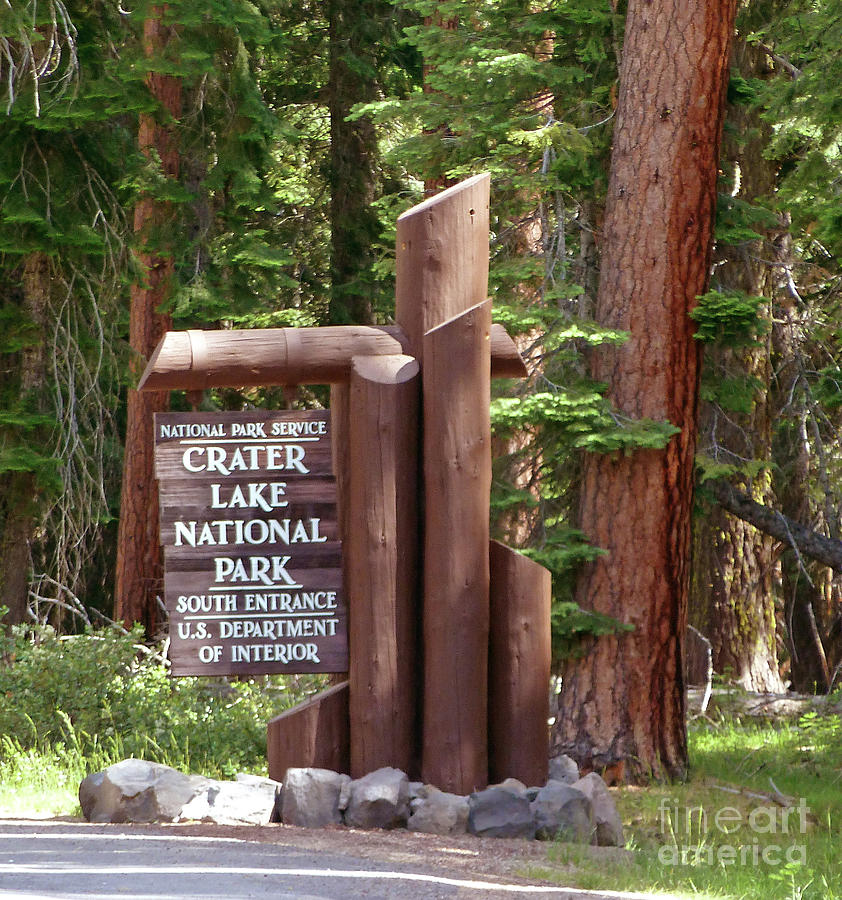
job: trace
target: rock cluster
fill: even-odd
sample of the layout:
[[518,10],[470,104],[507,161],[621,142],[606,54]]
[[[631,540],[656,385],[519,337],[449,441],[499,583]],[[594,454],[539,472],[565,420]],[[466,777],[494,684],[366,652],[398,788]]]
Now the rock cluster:
[[129,758],[87,777],[81,782],[79,790],[80,805],[85,818],[94,823],[151,822],[173,822],[185,820],[211,821],[220,824],[268,824],[272,819],[280,785],[268,779],[239,774],[236,781],[218,781],[200,776],[187,775],[167,766],[142,760]]
[[339,824],[366,829],[402,828],[440,835],[472,833],[479,836],[554,839],[607,846],[624,846],[623,828],[611,795],[601,778],[595,772],[580,778],[575,762],[564,756],[551,761],[549,781],[543,787],[529,787],[511,778],[465,797],[447,793],[433,786],[410,782],[404,772],[387,766],[354,781],[346,775],[319,768],[290,768],[282,784],[252,776],[239,776],[235,782],[221,782],[197,776],[184,775],[168,767],[133,759],[125,760],[85,779],[79,788],[83,814],[92,822],[210,821],[225,824],[266,824],[272,820],[308,828]]

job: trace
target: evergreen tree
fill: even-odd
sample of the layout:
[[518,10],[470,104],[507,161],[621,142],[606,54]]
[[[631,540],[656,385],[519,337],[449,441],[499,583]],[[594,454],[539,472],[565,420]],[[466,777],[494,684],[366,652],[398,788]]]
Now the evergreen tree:
[[86,6],[68,8],[56,1],[12,7],[0,19],[5,115],[0,141],[0,312],[4,320],[0,450],[1,605],[9,606],[11,621],[25,621],[30,600],[45,615],[69,608],[84,619],[87,615],[79,599],[92,584],[91,560],[110,514],[109,494],[116,474],[116,408],[118,303],[125,266],[126,223],[119,184],[133,158],[115,107],[119,101],[121,113],[132,106],[132,92],[122,90],[110,76],[115,54],[106,49],[119,44],[122,26],[116,11]]
[[578,595],[580,605],[634,625],[634,632],[601,638],[587,656],[570,662],[565,670],[557,732],[560,748],[591,768],[607,769],[614,778],[633,780],[683,775],[687,765],[681,642],[686,625],[699,354],[688,313],[707,286],[712,244],[719,142],[736,3],[630,2],[626,24],[596,317],[605,325],[630,331],[628,342],[594,357],[594,375],[609,384],[609,395],[622,415],[668,421],[681,430],[662,450],[638,449],[626,455],[590,454],[584,462],[580,524],[590,539],[608,552],[582,571]]

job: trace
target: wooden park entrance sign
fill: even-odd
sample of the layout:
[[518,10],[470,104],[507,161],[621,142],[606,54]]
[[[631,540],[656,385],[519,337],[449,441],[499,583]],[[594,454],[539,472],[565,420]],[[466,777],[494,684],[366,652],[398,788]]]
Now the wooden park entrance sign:
[[156,467],[160,497],[160,533],[165,555],[165,602],[169,616],[170,654],[173,675],[264,674],[283,672],[344,672],[348,670],[347,634],[336,507],[336,482],[332,474],[329,413],[320,411],[291,412],[175,413],[155,415]]
[[[328,554],[312,564],[322,582],[308,587],[331,592],[339,582],[327,575],[339,538],[348,627],[348,679],[268,723],[269,771],[280,780],[289,766],[324,766],[359,777],[382,766],[395,766],[442,789],[464,794],[511,775],[534,785],[547,779],[550,644],[550,576],[548,571],[489,537],[490,451],[490,378],[525,376],[524,364],[505,329],[491,324],[491,301],[487,299],[489,228],[489,178],[483,174],[447,190],[403,214],[397,222],[396,325],[169,333],[161,340],[141,380],[141,390],[326,383],[331,385],[332,472],[336,479],[338,512],[335,532],[325,509],[308,508],[304,493],[293,499],[294,476],[302,488],[310,473],[286,470],[269,479],[262,470],[256,483],[286,482],[286,488],[248,488],[249,472],[231,468],[225,444],[178,444],[169,463],[158,463],[162,494],[162,539],[167,549],[167,595],[171,607],[184,597],[179,619],[187,646],[221,646],[220,655],[278,655],[287,638],[248,639],[249,650],[189,636],[205,620],[203,635],[214,632],[213,623],[248,621],[246,605],[260,594],[307,593],[306,566],[299,565],[283,524],[274,526],[272,551],[209,543],[224,538],[263,539],[265,526],[245,524],[255,518],[297,521],[310,551]],[[243,619],[187,619],[191,596],[226,595]],[[252,516],[247,507],[234,514],[232,483],[243,480],[240,497],[282,502],[289,490],[289,514]],[[178,566],[194,567],[204,580],[203,590],[187,592]],[[204,533],[204,563],[182,563],[185,543],[197,549]],[[336,631],[344,630],[343,593],[337,585],[337,615]],[[281,617],[269,617],[274,635],[286,633]],[[250,446],[268,446],[261,432]],[[286,450],[278,450],[275,459],[286,464]]]

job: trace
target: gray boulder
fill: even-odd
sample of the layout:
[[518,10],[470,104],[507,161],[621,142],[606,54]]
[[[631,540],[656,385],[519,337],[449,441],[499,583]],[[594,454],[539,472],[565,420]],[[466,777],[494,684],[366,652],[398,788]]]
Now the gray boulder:
[[332,824],[341,824],[340,797],[343,788],[351,780],[349,776],[341,774],[326,769],[312,768],[288,768],[285,774],[281,798],[281,820],[285,824],[314,828]]
[[79,799],[83,814],[89,821],[97,823],[150,822],[172,822],[179,816],[183,807],[210,781],[203,777],[186,775],[162,764],[129,758],[85,778],[80,784]]
[[282,799],[282,792],[283,788],[282,783],[276,781],[270,778],[249,773],[239,773],[235,775],[235,781],[239,783],[259,785],[264,787],[268,791],[270,788],[273,792],[274,798],[273,806],[270,818],[270,823],[281,823]]
[[349,826],[367,829],[379,828],[388,829],[405,826],[410,813],[409,804],[409,780],[405,773],[392,767],[384,767],[351,782],[348,789],[348,801],[344,816],[345,822]]
[[489,785],[489,787],[494,787],[509,791],[511,793],[521,796],[525,795],[528,790],[527,786],[519,780],[510,776],[503,781],[494,785]]
[[614,802],[602,778],[597,773],[591,773],[575,782],[572,787],[583,793],[590,801],[593,809],[594,831],[592,843],[601,846],[612,846],[623,847],[625,843],[624,839],[622,823]]
[[555,780],[550,780],[546,786],[540,789],[531,804],[531,809],[536,828],[536,836],[540,839],[558,840],[582,843],[590,843],[594,828],[592,804],[585,794],[569,785]]
[[407,823],[408,830],[441,835],[464,834],[467,829],[469,802],[467,797],[444,792],[432,786],[423,786],[417,798],[411,801],[411,814]]
[[549,780],[556,781],[571,785],[577,781],[580,777],[577,763],[573,759],[566,755],[562,754],[549,760]]
[[189,801],[182,809],[178,817],[179,821],[192,820],[228,825],[250,824],[255,825],[264,825],[271,822],[275,804],[276,790],[280,785],[267,779],[254,778],[254,780],[226,781],[212,781]]
[[482,837],[533,838],[535,834],[535,825],[526,791],[516,792],[511,787],[493,786],[482,791],[471,794],[469,800],[468,832]]

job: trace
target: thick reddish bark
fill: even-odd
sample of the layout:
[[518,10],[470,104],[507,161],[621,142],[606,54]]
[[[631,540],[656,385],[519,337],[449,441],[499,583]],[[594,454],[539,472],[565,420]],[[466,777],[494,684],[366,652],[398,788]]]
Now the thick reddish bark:
[[690,524],[698,390],[699,353],[688,314],[709,278],[718,157],[736,0],[631,0],[628,13],[606,214],[597,318],[605,326],[627,330],[631,337],[622,347],[603,351],[594,361],[594,376],[608,384],[609,397],[622,415],[668,421],[682,429],[663,450],[640,450],[627,455],[590,455],[584,462],[580,527],[607,554],[584,571],[576,596],[581,605],[634,625],[634,631],[599,639],[585,658],[571,661],[566,670],[555,744],[586,766],[606,770],[614,777],[635,781],[683,775],[687,760],[681,641],[686,624],[689,577]]
[[[162,568],[158,526],[158,498],[153,466],[153,413],[168,408],[168,392],[138,392],[130,389],[128,399],[127,424],[116,572],[115,617],[128,623],[141,622],[150,634],[158,624],[158,605],[156,597],[161,591]],[[145,195],[135,209],[134,230],[142,248],[139,258],[145,269],[145,282],[132,287],[130,311],[130,344],[135,354],[135,373],[138,377],[159,340],[171,326],[169,316],[158,312],[169,293],[173,278],[173,258],[157,244],[154,250],[144,248],[154,239],[152,234],[172,215],[169,206]],[[150,91],[160,105],[161,113],[141,115],[138,140],[141,151],[149,157],[158,155],[165,176],[173,178],[179,173],[179,155],[169,119],[177,119],[181,109],[181,84],[178,77],[151,72],[146,81]],[[173,29],[162,24],[160,8],[144,24],[145,52],[151,57],[162,53],[173,36]]]

